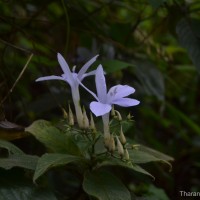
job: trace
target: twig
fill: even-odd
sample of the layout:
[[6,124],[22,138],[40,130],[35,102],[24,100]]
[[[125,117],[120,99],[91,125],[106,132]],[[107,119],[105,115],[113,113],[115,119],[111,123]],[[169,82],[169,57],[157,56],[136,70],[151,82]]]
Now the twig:
[[16,85],[22,76],[27,67],[31,60],[33,56],[33,54],[31,54],[28,60],[20,73],[18,77],[11,88],[8,92],[7,94],[3,99],[0,104],[4,104],[2,103],[7,99],[10,94],[10,92],[11,94],[13,90]]

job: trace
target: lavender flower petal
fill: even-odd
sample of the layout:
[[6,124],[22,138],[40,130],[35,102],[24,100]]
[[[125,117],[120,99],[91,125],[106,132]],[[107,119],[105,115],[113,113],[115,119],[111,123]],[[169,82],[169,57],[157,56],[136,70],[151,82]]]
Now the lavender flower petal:
[[105,104],[98,102],[93,101],[93,102],[90,103],[90,110],[97,116],[101,116],[107,113],[109,113],[112,108],[111,105],[107,104]]
[[53,80],[64,80],[64,78],[59,76],[52,75],[50,76],[41,77],[37,79],[36,78],[36,82],[40,81]]
[[120,98],[118,99],[117,99],[113,101],[112,100],[112,104],[114,104],[124,107],[135,106],[139,104],[141,102],[135,99],[127,98]]
[[99,55],[94,56],[92,59],[91,59],[85,64],[83,66],[78,73],[78,77],[80,81],[82,77],[88,69],[96,60]]
[[104,72],[102,66],[103,65],[99,65],[96,71],[95,81],[96,85],[97,95],[99,99],[100,102],[102,103],[106,103],[107,97],[107,88],[105,79]]

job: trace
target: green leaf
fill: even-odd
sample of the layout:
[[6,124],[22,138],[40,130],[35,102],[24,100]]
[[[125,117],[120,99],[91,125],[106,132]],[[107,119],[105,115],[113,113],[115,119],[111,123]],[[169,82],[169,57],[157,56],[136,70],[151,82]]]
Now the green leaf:
[[142,151],[136,150],[129,150],[129,155],[132,162],[136,164],[143,163],[145,163],[157,161],[161,161],[161,159],[157,158],[154,156],[150,154],[146,153]]
[[117,177],[110,173],[105,171],[100,170],[102,171],[97,170],[99,171],[88,172],[85,174],[83,183],[83,187],[84,191],[90,195],[95,197],[100,200],[131,200],[130,192],[128,190],[124,185]]
[[169,103],[165,104],[167,105],[168,109],[181,119],[184,123],[186,125],[190,127],[191,129],[192,130],[198,135],[200,136],[200,126],[193,121],[193,120],[180,110],[171,104]]
[[24,152],[17,147],[11,143],[0,139],[0,148],[3,148],[8,150],[9,154],[12,154],[10,153],[15,154],[24,154]]
[[108,158],[98,165],[99,167],[108,166],[116,166],[125,168],[131,170],[141,173],[144,173],[142,174],[147,175],[154,179],[154,177],[148,172],[142,168],[138,165],[135,164],[130,161],[124,161],[119,159],[113,158]]
[[14,167],[21,167],[23,168],[35,170],[38,160],[38,156],[29,155],[23,154],[13,154],[15,155],[11,155],[7,158],[0,158],[0,167],[1,167],[5,169],[10,169]]
[[55,200],[57,199],[53,193],[52,192],[52,191],[47,188],[41,187],[43,188],[39,188],[39,186],[37,186],[33,185],[32,181],[30,181],[26,173],[25,174],[23,170],[16,169],[15,167],[15,169],[7,170],[0,169],[0,199],[3,200]]
[[200,28],[199,30],[200,25],[200,21],[195,19],[190,18],[192,19],[186,20],[185,18],[181,20],[180,21],[176,27],[176,31],[179,38],[180,44],[185,48],[186,48],[193,63],[196,67],[198,71],[199,73],[200,71],[200,64],[199,60],[200,54],[200,38],[199,40],[200,32]]
[[153,176],[148,172],[138,165],[133,164],[132,169],[133,167],[133,171],[134,170],[145,175],[149,176],[154,179],[156,178]]
[[174,161],[174,158],[165,154],[155,150],[155,149],[150,148],[143,145],[137,145],[137,149],[141,151],[145,152],[152,155],[157,158],[161,160],[170,161]]
[[42,175],[51,168],[55,167],[60,166],[66,165],[73,162],[82,160],[84,160],[80,157],[64,154],[44,154],[40,159],[39,157],[38,163],[36,168],[35,173],[33,178],[34,182]]
[[81,153],[78,147],[70,136],[63,133],[58,129],[56,127],[52,126],[50,122],[43,120],[40,120],[36,121],[31,125],[24,130],[35,136],[37,140],[38,140],[42,143],[48,148],[57,153],[66,153],[74,155],[81,155]]
[[153,185],[149,185],[148,190],[148,194],[144,195],[144,199],[145,198],[149,200],[156,200],[154,199],[159,200],[169,200],[169,199],[166,194],[164,190],[160,188],[158,188]]
[[0,199],[5,200],[41,200],[57,200],[57,199],[53,193],[50,190],[38,189],[32,186],[18,186],[14,185],[13,187],[0,187]]
[[104,69],[107,73],[112,73],[118,71],[119,71],[126,68],[131,66],[134,67],[136,66],[134,64],[121,61],[117,60],[105,60],[107,61],[102,61],[101,64],[103,65]]
[[159,8],[162,4],[163,6],[164,2],[168,1],[166,0],[148,0],[149,4],[151,4],[152,7],[156,9],[157,8]]

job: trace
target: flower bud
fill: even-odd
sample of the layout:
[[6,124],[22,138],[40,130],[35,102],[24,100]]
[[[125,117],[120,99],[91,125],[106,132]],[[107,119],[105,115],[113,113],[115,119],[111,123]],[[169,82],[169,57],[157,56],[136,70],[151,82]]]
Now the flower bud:
[[88,129],[89,127],[89,121],[87,115],[87,114],[84,107],[83,108],[83,127],[84,129]]
[[70,104],[69,106],[69,125],[72,126],[74,125],[74,117],[72,111],[70,107]]
[[113,135],[110,136],[110,137],[108,150],[112,153],[115,151],[115,141]]
[[121,125],[120,134],[120,140],[123,146],[124,145],[126,144],[126,139],[123,132],[122,127]]
[[62,107],[63,117],[64,119],[68,119],[68,115],[65,109],[63,108]]
[[106,137],[104,137],[104,144],[105,148],[109,150],[110,144],[110,135]]
[[92,114],[91,112],[90,114],[90,128],[94,131],[96,131],[96,129],[94,121]]
[[122,118],[120,113],[116,110],[115,109],[115,114],[117,114],[117,119],[120,121],[122,121]]
[[124,152],[124,158],[125,160],[129,160],[129,154],[127,149],[125,149]]
[[122,145],[120,141],[116,135],[117,145],[117,147],[119,155],[120,155],[122,158],[124,154],[124,150]]
[[127,119],[130,120],[132,119],[132,117],[130,113],[127,115]]
[[113,116],[114,118],[115,114],[114,106],[113,104],[111,112],[111,116]]

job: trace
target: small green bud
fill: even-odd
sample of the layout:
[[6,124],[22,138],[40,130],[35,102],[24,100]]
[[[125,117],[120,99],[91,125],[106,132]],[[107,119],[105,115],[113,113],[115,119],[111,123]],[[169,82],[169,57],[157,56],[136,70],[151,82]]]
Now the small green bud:
[[117,147],[119,155],[120,155],[122,158],[124,154],[124,150],[122,145],[120,141],[116,135],[117,145]]
[[122,127],[121,125],[120,134],[120,140],[123,146],[124,145],[126,144],[126,139],[123,132]]
[[109,150],[110,144],[110,135],[106,137],[104,137],[104,144],[105,148]]
[[114,106],[113,104],[111,112],[111,116],[113,116],[114,118],[115,114]]
[[63,117],[64,119],[68,119],[68,115],[65,109],[63,108],[62,107]]
[[88,129],[89,127],[89,121],[87,115],[87,114],[84,107],[83,108],[83,127],[84,129]]
[[74,125],[74,118],[70,105],[69,106],[69,125],[72,126]]
[[110,137],[108,150],[112,153],[115,151],[115,141],[113,135],[110,136]]
[[127,119],[130,120],[132,119],[132,117],[130,113],[127,115]]
[[94,121],[92,114],[91,112],[90,114],[90,128],[94,131],[96,131],[96,129]]
[[122,118],[120,113],[116,110],[115,109],[115,114],[117,114],[117,119],[120,121],[122,121]]
[[125,160],[129,160],[129,154],[127,149],[125,149],[124,152],[124,158]]

